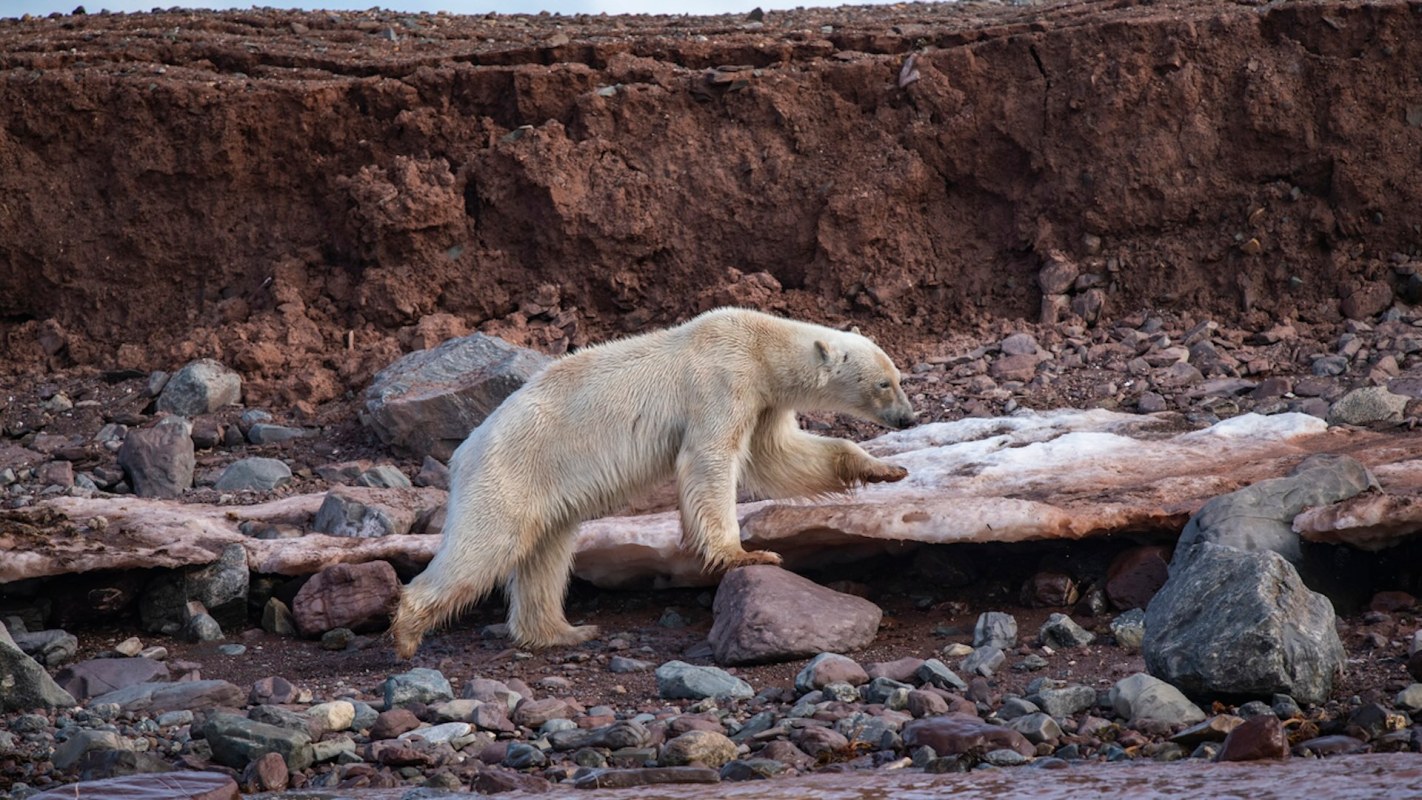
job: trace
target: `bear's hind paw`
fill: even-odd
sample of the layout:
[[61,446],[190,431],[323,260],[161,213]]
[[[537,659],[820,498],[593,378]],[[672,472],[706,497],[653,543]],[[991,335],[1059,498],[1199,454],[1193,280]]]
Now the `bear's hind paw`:
[[861,477],[865,483],[897,482],[906,478],[909,473],[904,467],[890,464],[877,465],[875,470],[865,472]]

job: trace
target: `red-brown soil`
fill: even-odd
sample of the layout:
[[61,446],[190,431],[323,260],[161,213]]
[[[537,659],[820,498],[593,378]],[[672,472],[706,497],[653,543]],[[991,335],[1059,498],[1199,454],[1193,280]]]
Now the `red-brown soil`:
[[[767,13],[759,24],[739,17],[463,16],[263,11],[70,16],[0,21],[0,365],[7,372],[64,367],[171,369],[193,356],[216,356],[245,372],[248,402],[293,405],[307,414],[355,389],[398,352],[477,326],[550,350],[672,322],[713,304],[734,302],[862,325],[907,360],[931,354],[953,333],[992,319],[1037,319],[1037,269],[1055,248],[1101,277],[1108,315],[1158,307],[1263,328],[1280,318],[1337,322],[1339,300],[1363,280],[1391,280],[1388,257],[1416,251],[1422,188],[1413,178],[1422,144],[1422,90],[1408,66],[1422,60],[1422,17],[1409,2],[1274,4],[1110,1],[1013,6],[975,2]],[[901,69],[912,55],[918,79],[901,87]]]

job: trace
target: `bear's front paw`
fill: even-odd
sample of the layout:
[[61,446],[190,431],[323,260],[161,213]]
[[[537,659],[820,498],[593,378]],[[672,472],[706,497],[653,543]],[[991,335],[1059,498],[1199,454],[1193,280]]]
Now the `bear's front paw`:
[[779,566],[782,562],[782,558],[779,554],[768,551],[746,551],[727,566],[729,570],[737,567],[753,565],[770,565]]
[[863,479],[866,483],[897,482],[907,478],[908,470],[900,466],[889,464],[878,464],[875,469],[868,471],[863,475]]

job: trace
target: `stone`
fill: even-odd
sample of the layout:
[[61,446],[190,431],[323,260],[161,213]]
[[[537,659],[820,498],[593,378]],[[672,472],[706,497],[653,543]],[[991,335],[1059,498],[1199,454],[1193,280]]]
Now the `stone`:
[[565,699],[553,698],[538,700],[526,698],[515,707],[511,719],[517,725],[532,729],[538,729],[551,719],[569,719],[578,712],[579,706]]
[[110,731],[81,729],[73,732],[62,744],[57,746],[51,759],[58,770],[68,772],[78,763],[83,756],[91,751],[104,750],[134,750],[133,744],[117,733]]
[[1035,755],[1036,749],[1022,734],[1008,727],[992,725],[974,716],[960,713],[951,713],[946,715],[915,720],[906,724],[902,730],[903,744],[910,749],[924,746],[931,747],[940,757],[972,752],[985,752],[1001,749],[1008,749],[1029,757]]
[[323,650],[332,651],[342,651],[347,649],[352,645],[356,638],[355,632],[348,628],[342,627],[337,627],[322,633],[320,639],[320,645]]
[[1131,548],[1120,553],[1108,567],[1105,588],[1108,597],[1117,610],[1143,609],[1167,579],[1172,548],[1160,545],[1144,545]]
[[1412,683],[1396,695],[1395,704],[1397,707],[1410,712],[1416,712],[1422,709],[1422,683]]
[[251,762],[271,751],[280,754],[292,771],[300,771],[311,765],[314,761],[310,736],[305,733],[256,721],[234,714],[217,712],[209,714],[202,727],[202,733],[211,747],[214,761],[235,769],[243,769]]
[[1198,697],[1265,696],[1282,692],[1304,703],[1321,704],[1331,691],[1334,676],[1345,666],[1345,653],[1336,631],[1334,610],[1328,599],[1307,589],[1290,563],[1273,551],[1249,552],[1207,543],[1198,546],[1194,559],[1173,575],[1147,608],[1143,652],[1148,670]]
[[1079,266],[1061,251],[1051,250],[1038,273],[1038,284],[1043,295],[1061,295],[1066,293],[1071,289],[1079,274]]
[[1389,307],[1393,300],[1393,292],[1391,286],[1385,281],[1375,280],[1363,282],[1344,297],[1340,303],[1340,310],[1346,318],[1353,320],[1364,320],[1381,313]]
[[1365,425],[1383,423],[1402,423],[1410,398],[1405,395],[1395,394],[1381,385],[1354,389],[1333,403],[1328,414],[1328,421],[1333,424]]
[[314,636],[336,628],[348,628],[356,632],[380,629],[386,625],[399,600],[401,585],[393,567],[387,561],[378,560],[355,564],[337,564],[323,569],[304,584],[293,599],[292,611],[297,627],[303,635]]
[[201,359],[186,364],[167,381],[158,397],[156,406],[158,411],[185,417],[193,417],[214,412],[223,406],[240,402],[241,377],[235,372],[218,362],[210,359]]
[[425,456],[420,470],[413,480],[414,486],[431,487],[448,490],[450,472],[447,466],[433,457]]
[[1147,719],[1152,719],[1171,724],[1193,724],[1205,720],[1205,713],[1174,686],[1146,673],[1136,673],[1115,683],[1109,693],[1110,703],[1121,718],[1131,722]]
[[1096,705],[1097,700],[1096,691],[1090,687],[1079,685],[1054,685],[1041,688],[1026,699],[1053,718],[1063,719],[1089,709]]
[[967,683],[938,659],[927,659],[915,670],[914,677],[922,684],[947,690],[966,691],[968,687]]
[[283,756],[277,752],[269,752],[249,763],[243,774],[244,782],[257,791],[270,792],[281,792],[289,786],[289,768]]
[[1359,739],[1345,735],[1327,735],[1306,740],[1294,746],[1291,751],[1294,755],[1306,757],[1326,757],[1364,752],[1370,749],[1367,743]]
[[1236,728],[1245,722],[1242,717],[1224,714],[1218,714],[1187,728],[1172,736],[1170,741],[1188,747],[1193,747],[1203,742],[1222,742]]
[[985,612],[979,616],[975,625],[973,644],[974,648],[991,647],[1007,649],[1014,647],[1017,641],[1018,626],[1014,616],[1001,612]]
[[212,487],[218,491],[270,491],[291,482],[292,473],[289,467],[279,459],[260,457],[251,457],[234,462],[227,467]]
[[1046,570],[1035,573],[1024,585],[1021,592],[1022,604],[1031,607],[1065,607],[1075,605],[1080,597],[1079,588],[1075,580],[1069,575],[1055,571]]
[[404,673],[388,677],[383,686],[386,708],[393,708],[413,702],[418,702],[426,705],[453,700],[453,692],[449,682],[441,672],[427,668],[416,668]]
[[153,632],[181,630],[192,617],[187,603],[197,600],[222,627],[235,628],[245,624],[250,580],[246,550],[241,544],[232,543],[223,547],[216,561],[204,567],[181,569],[161,575],[152,581],[139,599],[140,619],[145,629]]
[[305,713],[306,717],[323,733],[338,732],[349,730],[355,720],[356,711],[354,706],[351,702],[344,700],[338,700],[319,704],[309,707]]
[[795,682],[796,691],[802,695],[833,683],[846,683],[852,685],[858,685],[868,682],[869,677],[863,668],[855,661],[845,656],[833,653],[821,653],[813,658],[797,675]]
[[179,497],[192,486],[195,466],[195,450],[190,435],[190,424],[183,417],[164,417],[151,427],[129,431],[118,453],[118,463],[135,494],[139,496],[171,499]]
[[33,632],[13,633],[12,641],[24,652],[46,666],[56,667],[74,659],[78,649],[78,638],[62,630],[46,630]]
[[1042,644],[1058,649],[1066,649],[1086,646],[1095,641],[1095,635],[1085,630],[1065,614],[1055,613],[1048,617],[1040,629],[1039,638]]
[[643,672],[652,669],[653,665],[649,662],[639,660],[623,656],[613,655],[608,662],[608,668],[609,672],[620,674],[636,672]]
[[730,675],[719,668],[694,666],[678,660],[673,660],[660,665],[655,672],[659,695],[665,699],[690,699],[695,700],[725,696],[735,698],[747,699],[754,696],[753,688],[743,680]]
[[15,645],[4,625],[0,623],[0,689],[0,712],[27,711],[38,708],[65,708],[74,706],[77,702],[68,692],[60,688],[41,665]]
[[1003,355],[993,361],[989,367],[988,374],[992,377],[1002,381],[1015,381],[1026,382],[1032,380],[1041,361],[1037,355]]
[[385,464],[375,466],[361,473],[355,480],[355,484],[359,486],[382,488],[409,488],[413,485],[409,478],[394,465]]
[[469,735],[474,727],[468,722],[455,721],[432,726],[425,726],[400,734],[399,739],[407,740],[417,737],[430,744],[438,744],[449,743],[453,740]]
[[1376,480],[1363,464],[1348,456],[1316,456],[1305,460],[1289,477],[1263,480],[1242,489],[1211,499],[1189,520],[1180,537],[1170,567],[1171,574],[1177,572],[1194,557],[1195,552],[1204,544],[1223,545],[1243,551],[1273,551],[1296,565],[1303,560],[1299,535],[1292,528],[1293,519],[1308,507],[1326,506],[1352,497],[1376,484]]
[[795,744],[808,755],[816,759],[828,759],[847,752],[850,746],[849,739],[837,731],[830,728],[820,727],[804,727],[795,736]]
[[926,663],[924,659],[909,656],[890,662],[878,662],[870,665],[866,675],[870,678],[887,678],[897,681],[904,682],[915,680],[918,670]]
[[403,708],[391,708],[379,713],[374,722],[370,727],[370,735],[373,740],[393,739],[407,732],[419,728],[422,724],[418,717],[410,710]]
[[126,658],[103,658],[86,660],[61,669],[55,676],[55,682],[80,702],[93,697],[140,683],[161,681],[169,678],[169,669],[163,662],[143,657]]
[[1287,758],[1290,754],[1287,734],[1280,720],[1271,714],[1248,719],[1231,730],[1226,737],[1216,760],[1221,761],[1245,761]]
[[264,631],[281,636],[296,636],[299,631],[294,617],[288,606],[278,598],[274,597],[268,599],[263,609],[261,625]]
[[873,642],[883,612],[869,600],[834,591],[778,567],[765,564],[732,569],[723,579],[717,591],[714,606],[715,619],[709,637],[717,663],[732,665],[791,660],[826,652],[843,652],[861,648]]
[[665,744],[662,749],[661,766],[676,766],[697,765],[714,768],[719,768],[734,759],[737,753],[737,745],[723,734],[715,731],[693,730],[680,735]]
[[283,705],[300,702],[302,695],[302,690],[290,681],[280,676],[267,676],[254,682],[248,696],[250,705],[266,705],[270,704]]
[[960,668],[963,672],[990,677],[998,671],[1006,660],[1006,656],[1000,648],[993,646],[983,646],[977,648],[961,662]]
[[428,455],[447,462],[456,447],[505,399],[551,361],[547,356],[480,334],[446,340],[432,349],[411,352],[378,373],[365,393],[360,419],[386,444],[402,454],[419,458]]
[[1011,334],[1004,338],[1000,344],[1000,348],[1003,353],[1009,355],[1036,355],[1040,350],[1037,340],[1029,334],[1020,332]]
[[246,436],[249,442],[256,445],[276,444],[310,436],[312,432],[301,428],[278,425],[264,422],[259,422],[252,425],[246,432]]
[[1063,732],[1060,726],[1051,715],[1041,712],[1036,712],[1019,717],[1009,722],[1008,727],[1024,736],[1029,742],[1036,744],[1054,742],[1062,737]]
[[64,785],[38,794],[28,795],[29,800],[73,800],[77,798],[103,798],[107,800],[241,800],[238,783],[230,776],[216,772],[171,771],[156,775],[140,774],[86,781]]
[[195,642],[207,642],[221,640],[225,638],[222,628],[215,618],[204,611],[193,615],[189,618],[183,629],[183,635],[187,640]]
[[719,774],[722,781],[735,782],[770,779],[783,774],[791,768],[787,765],[774,759],[764,758],[733,759],[722,767]]
[[1138,652],[1141,648],[1145,634],[1145,608],[1134,608],[1121,614],[1110,622],[1111,633],[1120,647],[1128,652]]
[[155,713],[179,710],[199,710],[216,707],[241,707],[246,699],[246,693],[232,683],[221,680],[195,680],[171,683],[157,682],[139,683],[99,695],[91,700],[90,707],[105,704],[113,704],[130,713],[150,712]]
[[380,507],[366,504],[342,490],[332,489],[326,496],[315,516],[312,526],[312,531],[337,536],[357,538],[375,538],[408,533],[413,520],[397,519]]

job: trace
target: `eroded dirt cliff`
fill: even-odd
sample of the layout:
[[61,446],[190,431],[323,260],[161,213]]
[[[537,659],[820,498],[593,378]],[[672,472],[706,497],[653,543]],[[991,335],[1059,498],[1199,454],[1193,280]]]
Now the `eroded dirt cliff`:
[[1389,263],[1417,251],[1422,141],[1422,6],[1415,2],[1141,3],[1102,0],[1016,7],[979,2],[766,13],[760,22],[743,18],[492,16],[263,12],[96,15],[0,21],[0,337],[10,370],[72,366],[169,370],[197,354],[225,359],[247,375],[249,399],[321,404],[359,387],[396,353],[478,325],[553,352],[602,336],[669,323],[715,303],[736,302],[831,320],[854,319],[902,353],[984,319],[1038,319],[1042,303],[1037,274],[1055,250],[1080,263],[1079,302],[1116,314],[1150,308],[1181,309],[1262,329],[1278,318],[1336,322],[1342,297],[1402,280]]

